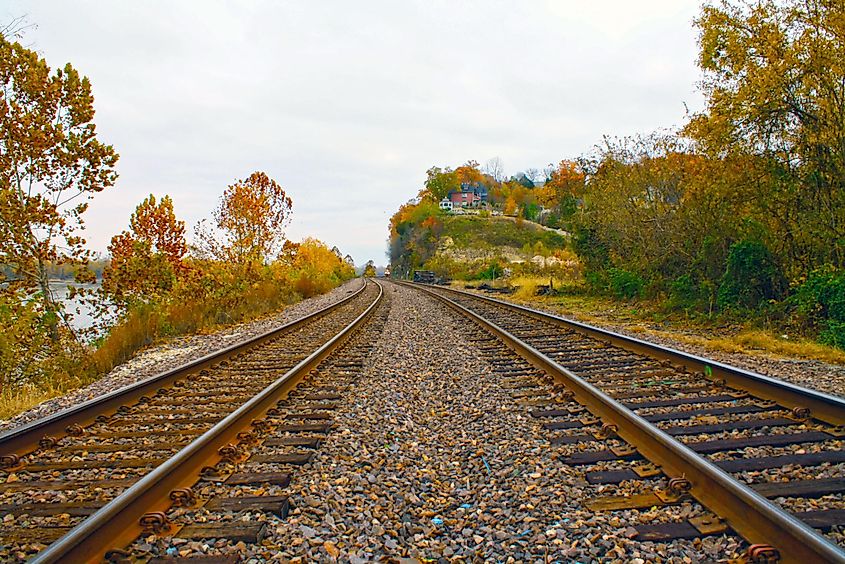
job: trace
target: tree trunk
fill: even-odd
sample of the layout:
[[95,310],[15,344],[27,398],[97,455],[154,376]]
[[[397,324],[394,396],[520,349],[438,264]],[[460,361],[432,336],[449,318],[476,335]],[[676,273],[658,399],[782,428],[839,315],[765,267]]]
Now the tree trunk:
[[49,285],[49,279],[46,265],[43,260],[38,258],[38,283],[42,296],[42,301],[48,321],[48,329],[51,340],[55,343],[59,341],[59,315],[58,306],[53,298]]

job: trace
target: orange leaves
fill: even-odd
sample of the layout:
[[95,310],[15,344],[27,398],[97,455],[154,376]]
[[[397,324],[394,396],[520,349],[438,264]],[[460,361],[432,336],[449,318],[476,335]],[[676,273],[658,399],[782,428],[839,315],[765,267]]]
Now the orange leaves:
[[251,269],[253,265],[262,264],[276,256],[284,239],[284,228],[289,220],[292,207],[292,200],[278,183],[263,172],[255,172],[246,179],[238,181],[226,189],[218,206],[213,212],[215,226],[222,234],[222,240],[202,226],[198,228],[199,248],[202,253],[215,259],[229,261]]
[[276,268],[280,275],[291,280],[296,291],[304,297],[309,297],[326,291],[337,284],[354,276],[354,268],[326,245],[317,239],[307,238],[300,243],[285,242],[282,253],[283,258]]
[[[461,166],[455,169],[455,173],[458,178],[460,183],[464,184],[464,183],[468,184],[483,183],[485,179],[484,175],[477,167],[477,163],[469,163],[469,164]],[[476,166],[470,166],[474,164]]]
[[178,266],[187,251],[184,235],[185,231],[184,221],[177,220],[174,212],[172,200],[169,196],[164,196],[157,205],[154,195],[150,195],[136,209],[130,220],[130,227],[137,240],[149,242],[153,252],[162,254],[173,266]]
[[113,237],[108,248],[111,258],[111,264],[104,274],[103,288],[113,300],[123,304],[136,299],[147,301],[162,296],[171,290],[176,280],[186,268],[182,260],[187,251],[184,235],[185,227],[184,222],[176,219],[170,196],[164,196],[158,204],[154,196],[150,194],[136,209],[130,219],[130,231],[125,231]]
[[548,182],[534,192],[539,203],[549,209],[558,208],[567,197],[577,198],[584,194],[585,182],[585,174],[578,164],[569,160],[562,160],[556,169],[551,172]]

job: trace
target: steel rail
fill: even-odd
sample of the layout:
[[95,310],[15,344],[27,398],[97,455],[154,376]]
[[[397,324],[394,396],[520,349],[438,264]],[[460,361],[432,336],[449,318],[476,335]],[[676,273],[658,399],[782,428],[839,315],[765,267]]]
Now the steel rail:
[[143,532],[138,520],[143,514],[153,511],[166,511],[171,504],[170,492],[177,488],[188,487],[196,483],[199,469],[212,465],[221,458],[217,451],[220,447],[236,441],[237,433],[271,408],[309,372],[345,342],[354,330],[361,326],[377,307],[384,293],[382,285],[376,282],[380,291],[372,304],[352,322],[314,352],[210,429],[89,517],[32,559],[32,563],[73,562],[102,562],[105,552],[110,549],[127,545]]
[[[545,322],[555,324],[634,352],[660,360],[665,360],[689,370],[700,372],[706,376],[709,371],[711,380],[723,380],[727,386],[743,390],[761,399],[773,400],[789,408],[804,407],[809,408],[812,417],[834,425],[845,425],[845,399],[705,358],[660,345],[593,326],[585,323],[567,319],[548,313],[517,304],[452,288],[438,287],[438,289],[505,307]],[[406,282],[401,282],[416,287],[420,285]]]
[[617,426],[617,435],[635,447],[646,458],[661,467],[665,474],[671,477],[685,477],[691,484],[690,495],[725,520],[730,527],[750,542],[772,545],[779,550],[783,562],[806,564],[812,562],[845,563],[845,552],[807,525],[768,501],[763,497],[664,432],[654,426],[604,393],[594,386],[496,324],[448,298],[420,285],[411,285],[441,301],[495,335],[534,366],[565,384],[575,395],[576,399],[602,420]]
[[353,293],[336,302],[298,319],[241,342],[216,351],[177,367],[42,418],[0,434],[0,456],[16,455],[20,456],[36,450],[42,437],[51,436],[57,439],[67,435],[66,428],[74,424],[84,426],[93,422],[97,416],[114,414],[121,405],[135,402],[145,395],[150,395],[184,377],[189,373],[209,367],[213,364],[273,339],[283,333],[307,324],[342,306],[360,294],[366,286],[366,280],[361,287]]

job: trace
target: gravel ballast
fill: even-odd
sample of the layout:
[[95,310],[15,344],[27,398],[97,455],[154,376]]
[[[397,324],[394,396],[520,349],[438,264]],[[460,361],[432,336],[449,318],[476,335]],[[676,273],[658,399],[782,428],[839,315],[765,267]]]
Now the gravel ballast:
[[[810,359],[780,357],[764,353],[756,354],[723,351],[692,344],[650,331],[644,335],[642,331],[632,331],[629,324],[595,320],[583,321],[559,308],[551,307],[541,303],[510,300],[505,296],[498,295],[490,296],[483,291],[465,290],[472,293],[515,303],[567,319],[586,323],[593,326],[695,355],[704,357],[726,364],[841,397],[845,397],[845,365],[837,365]],[[661,333],[669,330],[660,328]],[[707,336],[694,333],[689,333],[698,336]]]
[[[278,416],[307,411],[332,418],[331,431],[303,465],[246,459],[230,471],[290,472],[290,486],[250,486],[237,491],[242,495],[289,495],[290,510],[286,517],[257,511],[223,513],[198,509],[205,520],[233,525],[264,524],[260,542],[149,536],[139,538],[131,550],[149,556],[237,555],[247,562],[381,561],[458,562],[670,562],[677,563],[721,561],[741,555],[747,544],[736,536],[724,535],[661,542],[637,541],[637,525],[676,522],[708,513],[692,499],[672,506],[610,511],[591,511],[587,503],[600,497],[645,492],[666,487],[666,476],[608,484],[587,482],[585,472],[626,468],[629,464],[616,460],[590,465],[567,464],[565,457],[625,445],[613,436],[552,445],[551,439],[595,435],[601,422],[557,430],[543,424],[580,420],[576,412],[543,419],[535,410],[564,411],[576,406],[562,388],[540,378],[535,370],[465,318],[418,290],[385,283],[390,308],[371,346],[361,346],[360,366],[320,370],[318,377],[306,379]],[[307,407],[296,399],[313,392],[316,385],[338,390],[337,398],[313,398]],[[792,471],[772,469],[764,474],[747,474],[745,481],[783,481]],[[221,487],[201,481],[196,487],[203,500],[220,493]],[[840,508],[841,498],[822,499],[823,507]],[[190,509],[177,510],[188,525]]]
[[[597,514],[584,508],[582,502],[610,489],[585,483],[582,469],[561,462],[561,448],[550,446],[548,433],[502,383],[504,378],[480,352],[485,334],[446,308],[415,290],[387,285],[393,303],[381,338],[376,342],[356,386],[345,394],[334,416],[335,427],[312,461],[294,472],[289,490],[291,510],[286,520],[267,518],[267,533],[260,547],[198,542],[193,548],[207,554],[238,552],[248,560],[370,562],[404,558],[443,562],[484,561],[498,562],[597,561],[634,562],[657,561],[682,562],[705,561],[736,553],[742,542],[727,536],[664,543],[636,542],[630,538],[633,525],[640,524],[645,512]],[[684,504],[661,513],[662,520],[700,512],[696,504]]]
[[301,301],[288,307],[276,314],[270,315],[248,322],[235,325],[214,333],[172,338],[141,351],[128,361],[115,368],[102,378],[82,388],[44,402],[7,420],[0,420],[0,432],[19,426],[150,377],[221,349],[238,343],[309,314],[338,301],[361,286],[361,279],[353,279],[325,294]]

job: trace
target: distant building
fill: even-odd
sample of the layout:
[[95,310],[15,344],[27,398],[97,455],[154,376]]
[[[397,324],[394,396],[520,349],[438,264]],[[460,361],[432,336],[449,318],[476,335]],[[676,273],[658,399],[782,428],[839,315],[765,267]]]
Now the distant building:
[[481,203],[487,203],[488,199],[488,188],[486,185],[479,183],[461,183],[461,192],[470,191],[474,193],[479,199]]
[[450,211],[453,209],[453,202],[448,198],[444,198],[444,199],[440,201],[439,206],[441,210],[445,210]]
[[458,207],[464,208],[469,207],[474,208],[487,203],[488,199],[488,188],[482,184],[474,183],[462,183],[460,191],[454,190],[449,192],[447,198],[451,203],[453,208]]
[[449,198],[453,207],[473,207],[477,206],[480,199],[474,192],[468,191],[455,191],[449,193]]

